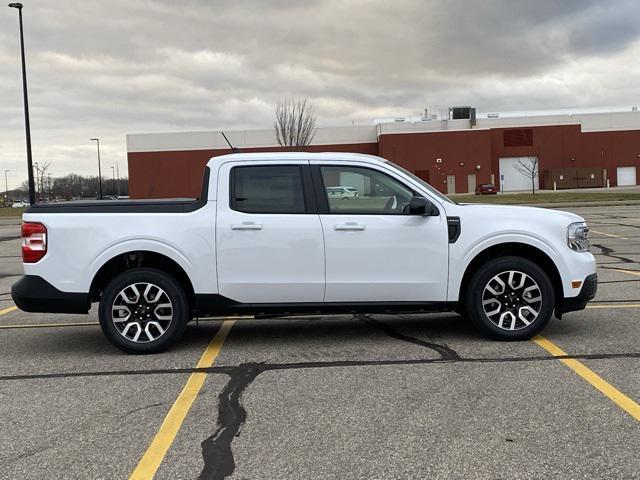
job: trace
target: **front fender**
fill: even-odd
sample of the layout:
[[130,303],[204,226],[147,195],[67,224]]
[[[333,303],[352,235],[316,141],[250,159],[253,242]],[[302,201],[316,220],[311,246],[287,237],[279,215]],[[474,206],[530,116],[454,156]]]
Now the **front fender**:
[[[570,296],[570,292],[566,291],[567,282],[566,279],[570,277],[569,268],[564,258],[554,245],[542,237],[529,232],[525,233],[519,232],[505,232],[483,237],[464,249],[456,249],[453,243],[450,253],[451,261],[450,265],[449,278],[448,301],[457,301],[459,297],[462,280],[466,271],[473,260],[484,251],[491,247],[507,243],[519,243],[534,247],[546,254],[552,261],[558,270],[563,281],[563,287],[565,296]],[[568,253],[572,253],[571,251],[567,249]]]

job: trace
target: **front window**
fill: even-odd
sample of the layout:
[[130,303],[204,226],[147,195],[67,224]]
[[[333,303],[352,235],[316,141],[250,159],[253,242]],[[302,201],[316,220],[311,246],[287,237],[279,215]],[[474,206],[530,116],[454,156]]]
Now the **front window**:
[[453,201],[433,187],[417,176],[409,171],[389,161],[385,161],[386,165],[391,168],[393,168],[400,171],[411,178],[422,186],[429,191],[432,195],[436,197],[440,200],[447,203],[451,203],[456,204]]
[[[322,166],[321,172],[327,195],[330,213],[341,214],[367,214],[374,215],[403,214],[413,195],[413,191],[391,177],[381,172],[367,168],[347,166]],[[332,193],[339,185],[342,195],[333,195]]]

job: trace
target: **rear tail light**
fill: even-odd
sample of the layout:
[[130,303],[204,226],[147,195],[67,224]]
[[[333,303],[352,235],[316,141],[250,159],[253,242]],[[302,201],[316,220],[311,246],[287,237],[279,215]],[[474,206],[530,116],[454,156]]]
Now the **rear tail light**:
[[21,231],[22,241],[22,257],[24,263],[35,263],[44,257],[47,251],[47,229],[43,224],[34,222],[23,222]]

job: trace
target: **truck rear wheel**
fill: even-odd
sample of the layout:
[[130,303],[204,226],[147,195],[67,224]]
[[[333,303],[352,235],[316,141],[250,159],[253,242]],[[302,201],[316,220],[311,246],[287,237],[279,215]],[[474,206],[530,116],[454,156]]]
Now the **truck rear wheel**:
[[111,343],[127,353],[144,354],[161,352],[177,341],[181,337],[188,318],[188,303],[184,291],[172,277],[159,270],[148,268],[139,268],[124,272],[113,279],[106,287],[101,298],[99,308],[99,319],[102,330]]
[[473,276],[465,293],[466,305],[468,316],[477,329],[486,336],[500,340],[524,340],[529,339],[541,331],[551,319],[555,303],[553,286],[548,276],[538,265],[522,257],[508,256],[493,259],[484,264]]

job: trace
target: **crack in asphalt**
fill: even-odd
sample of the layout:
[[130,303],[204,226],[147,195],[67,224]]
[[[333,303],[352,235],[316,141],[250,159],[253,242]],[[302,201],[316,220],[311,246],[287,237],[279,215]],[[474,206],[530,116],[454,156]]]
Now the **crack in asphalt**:
[[[213,435],[204,440],[201,444],[204,466],[198,479],[205,480],[222,480],[233,474],[235,467],[235,461],[232,449],[233,439],[240,435],[240,431],[247,417],[247,412],[242,402],[242,395],[255,379],[262,373],[266,371],[281,370],[295,368],[320,368],[334,365],[334,362],[308,362],[304,363],[279,365],[275,364],[262,364],[248,363],[239,365],[233,373],[219,396],[217,424],[217,428]],[[439,360],[444,362],[461,360],[459,354],[446,345],[429,342],[402,334],[386,324],[374,319],[368,315],[357,315],[353,317],[361,322],[378,329],[393,338],[432,350],[439,354]]]
[[360,322],[379,329],[389,336],[396,339],[424,347],[435,351],[440,354],[442,359],[458,359],[460,358],[459,354],[445,344],[440,344],[429,342],[402,334],[383,322],[374,319],[367,315],[359,315],[356,317]]
[[608,258],[620,260],[620,263],[633,264],[639,263],[627,257],[622,256],[619,254],[615,254],[614,250],[606,246],[599,244],[591,244],[595,247],[601,250],[600,254]]
[[263,363],[246,363],[234,366],[220,366],[204,367],[128,370],[118,370],[75,372],[61,372],[34,374],[0,375],[0,381],[34,380],[47,379],[62,379],[84,377],[106,377],[113,376],[146,375],[186,374],[197,373],[233,375],[239,367],[250,365],[262,366],[264,371],[269,370],[297,370],[302,369],[380,366],[446,364],[513,363],[563,360],[567,359],[586,360],[627,359],[640,359],[640,351],[637,352],[580,354],[557,356],[542,355],[538,356],[516,357],[461,357],[457,359],[444,360],[440,358],[387,360],[353,360],[271,364]]

